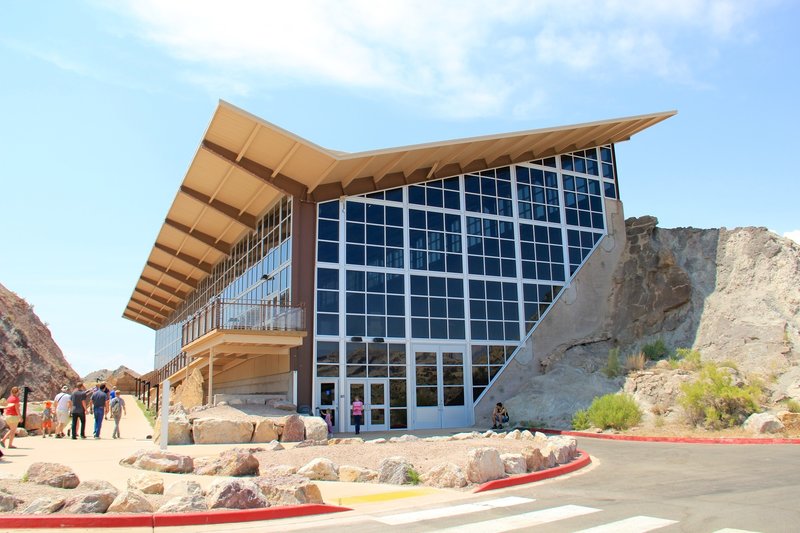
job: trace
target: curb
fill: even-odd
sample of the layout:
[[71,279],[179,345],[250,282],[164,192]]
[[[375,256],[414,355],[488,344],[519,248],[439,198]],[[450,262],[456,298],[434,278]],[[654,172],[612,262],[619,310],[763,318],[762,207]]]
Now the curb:
[[171,514],[165,513],[142,514],[52,515],[48,516],[6,515],[2,517],[2,527],[25,529],[54,528],[116,528],[123,527],[132,528],[136,527],[149,528],[172,526],[185,526],[258,521],[333,513],[353,510],[349,508],[324,504],[304,504],[300,505],[258,509],[209,511]]
[[487,482],[477,487],[472,493],[477,493],[505,488],[513,486],[531,483],[567,474],[575,471],[589,465],[591,461],[590,455],[581,450],[577,450],[579,455],[577,459],[569,463],[549,469],[540,471]]
[[568,430],[562,430],[539,428],[529,430],[533,432],[538,431],[547,434],[563,435],[584,438],[626,441],[647,442],[685,443],[698,444],[800,444],[800,438],[755,438],[723,437],[710,438],[694,437],[684,437],[621,435],[615,434],[592,433]]

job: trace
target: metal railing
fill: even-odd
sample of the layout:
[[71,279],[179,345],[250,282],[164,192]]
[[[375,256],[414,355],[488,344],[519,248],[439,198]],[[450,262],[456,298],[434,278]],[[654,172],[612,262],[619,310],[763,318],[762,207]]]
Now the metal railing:
[[182,330],[182,347],[216,329],[231,330],[238,329],[268,331],[303,331],[305,327],[305,310],[303,306],[292,306],[250,301],[217,299],[211,302],[193,315],[184,323]]

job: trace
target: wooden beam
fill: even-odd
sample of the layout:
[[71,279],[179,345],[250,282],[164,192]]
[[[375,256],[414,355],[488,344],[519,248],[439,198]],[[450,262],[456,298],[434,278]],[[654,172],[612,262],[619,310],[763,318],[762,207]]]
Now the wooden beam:
[[202,271],[207,274],[213,274],[213,265],[202,261],[202,260],[179,251],[157,242],[155,242],[154,247],[178,259],[188,265]]
[[403,172],[396,172],[384,175],[381,179],[376,182],[376,190],[384,190],[402,186],[406,184],[406,177]]
[[435,167],[425,167],[416,169],[405,177],[407,184],[413,184],[421,182],[428,180],[435,170]]
[[435,179],[441,179],[445,178],[459,175],[463,173],[461,167],[458,163],[451,163],[442,167],[438,170],[434,172]]
[[333,182],[335,183],[324,184],[319,186],[312,191],[311,196],[315,202],[321,202],[338,198],[344,195],[344,191],[341,182]]
[[200,231],[189,227],[181,223],[168,218],[165,218],[165,225],[169,226],[177,230],[182,232],[200,242],[209,246],[226,255],[230,255],[231,247],[232,246],[222,241],[219,241],[215,238]]
[[251,230],[255,231],[257,222],[256,217],[247,213],[243,213],[241,209],[237,208],[219,200],[210,197],[185,185],[181,185],[179,191],[190,198],[200,203],[205,206],[209,207]]
[[146,301],[143,301],[137,298],[132,297],[130,301],[142,306],[143,308],[147,309],[156,313],[160,316],[166,318],[172,313],[167,313],[165,314],[163,310],[154,306]]
[[191,287],[196,290],[199,282],[191,278],[182,274],[174,272],[163,266],[155,263],[151,261],[147,261],[146,266],[150,267],[159,272],[173,279]]
[[512,158],[508,155],[502,155],[488,163],[488,168],[495,168],[505,166],[509,166],[513,164]]
[[140,324],[145,325],[153,329],[157,329],[160,327],[160,323],[150,319],[144,317],[138,316],[133,311],[127,310],[123,313],[123,317]]
[[137,315],[141,315],[149,319],[158,324],[162,324],[165,317],[153,314],[145,309],[138,309],[132,308],[129,304],[126,309]]
[[149,294],[138,289],[135,289],[134,293],[140,295],[144,298],[148,300],[152,300],[174,311],[180,304],[177,302],[173,302],[167,299],[157,295]]
[[147,277],[143,275],[139,279],[155,287],[160,289],[173,295],[177,298],[181,300],[185,300],[192,291],[181,291],[180,289],[168,286],[165,286],[161,283],[152,278]]
[[345,193],[350,196],[368,193],[376,190],[375,181],[370,175],[369,177],[363,177],[353,180],[346,186],[344,188]]
[[487,161],[481,158],[472,161],[468,164],[462,169],[463,173],[468,173],[480,171],[489,168]]
[[201,148],[223,160],[250,175],[272,186],[281,192],[288,195],[305,199],[308,193],[307,186],[298,181],[272,169],[245,157],[238,160],[239,154],[205,139],[202,142]]

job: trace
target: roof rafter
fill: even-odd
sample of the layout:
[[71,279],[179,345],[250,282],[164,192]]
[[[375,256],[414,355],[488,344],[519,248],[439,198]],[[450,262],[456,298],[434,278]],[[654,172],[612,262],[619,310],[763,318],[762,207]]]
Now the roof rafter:
[[182,291],[178,288],[174,287],[166,286],[162,283],[152,278],[142,275],[140,278],[140,280],[153,286],[154,287],[169,293],[182,300],[184,300],[192,291]]
[[213,248],[226,255],[230,254],[231,247],[232,246],[222,241],[218,241],[213,237],[202,232],[196,229],[193,229],[172,219],[166,218],[165,221],[165,225],[169,226],[188,235],[196,240]]
[[137,293],[162,305],[165,307],[169,308],[173,311],[178,308],[180,304],[177,302],[172,302],[169,300],[155,294],[145,292],[138,289],[134,291],[134,295]]
[[185,185],[181,185],[179,191],[190,198],[204,205],[213,209],[219,213],[224,215],[252,231],[256,230],[256,220],[255,216],[242,212],[238,209],[217,199],[208,196]]
[[154,307],[151,303],[146,302],[132,296],[130,301],[135,303],[150,311],[152,311],[165,318],[169,315],[169,313],[165,314],[160,308]]
[[198,282],[190,277],[184,275],[173,271],[152,261],[147,261],[146,266],[154,269],[162,274],[191,287],[195,290],[198,286]]
[[178,259],[188,265],[198,269],[210,275],[213,271],[213,265],[202,261],[202,260],[185,253],[181,252],[158,242],[155,242],[154,247]]

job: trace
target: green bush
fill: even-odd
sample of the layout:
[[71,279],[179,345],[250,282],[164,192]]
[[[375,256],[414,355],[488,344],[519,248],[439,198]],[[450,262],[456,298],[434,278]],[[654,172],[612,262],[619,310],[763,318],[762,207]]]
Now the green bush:
[[407,471],[407,479],[409,483],[413,485],[417,485],[421,482],[420,475],[414,468],[409,468]]
[[800,413],[800,402],[797,401],[793,399],[790,399],[786,401],[786,405],[787,409],[788,410],[793,413]]
[[642,351],[648,359],[653,361],[663,359],[668,355],[669,351],[665,343],[661,337],[654,342],[646,345],[642,349]]
[[603,371],[603,372],[607,377],[612,378],[616,377],[620,375],[622,369],[620,361],[620,352],[619,348],[613,348],[609,350],[608,355],[607,363]]
[[740,387],[735,385],[729,372],[712,363],[707,363],[702,368],[696,381],[682,385],[682,395],[678,400],[685,409],[690,422],[696,425],[702,425],[711,429],[718,429],[740,425],[751,414],[758,411],[762,390],[758,383],[753,383]]
[[591,422],[589,418],[587,410],[578,410],[573,416],[572,421],[572,425],[573,429],[578,430],[582,430],[587,429],[591,426]]
[[[603,396],[594,398],[586,413],[589,423],[593,426],[604,429],[612,428],[617,429],[627,429],[638,424],[641,421],[642,413],[638,406],[631,396],[624,394],[608,394]],[[575,418],[573,418],[573,425],[575,422]]]
[[700,351],[684,348],[678,348],[673,355],[669,357],[670,368],[675,369],[679,368],[683,370],[692,371],[700,370],[702,366]]

